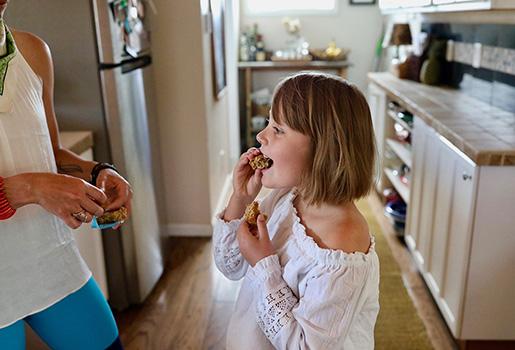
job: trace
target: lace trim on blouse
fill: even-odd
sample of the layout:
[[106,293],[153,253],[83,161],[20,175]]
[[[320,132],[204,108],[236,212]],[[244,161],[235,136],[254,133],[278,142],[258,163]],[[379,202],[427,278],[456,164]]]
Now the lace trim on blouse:
[[293,316],[291,310],[299,302],[289,287],[284,284],[282,287],[266,295],[266,297],[259,302],[257,307],[258,319],[258,324],[268,339],[272,340],[280,330],[292,320]]
[[241,254],[235,234],[243,219],[237,219],[226,222],[222,219],[225,211],[216,216],[217,225],[215,229],[213,237],[214,249],[214,256],[216,265],[226,273],[231,274],[238,274],[241,268],[246,262]]
[[286,325],[294,318],[291,311],[298,302],[298,299],[286,283],[282,278],[282,269],[277,255],[271,255],[259,261],[249,272],[249,277],[255,284],[260,286],[257,290],[261,295],[256,306],[257,322],[267,338],[272,341],[285,325]]
[[238,271],[243,262],[243,258],[240,252],[239,247],[230,248],[223,246],[215,246],[215,257],[216,261],[219,266],[224,266],[228,273],[234,273]]

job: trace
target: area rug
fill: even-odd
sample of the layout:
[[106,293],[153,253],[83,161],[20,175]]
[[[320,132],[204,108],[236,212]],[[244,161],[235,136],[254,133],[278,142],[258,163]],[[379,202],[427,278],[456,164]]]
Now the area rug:
[[420,350],[433,349],[422,321],[418,315],[414,305],[402,281],[400,269],[389,247],[383,232],[372,211],[366,200],[362,200],[358,202],[358,207],[365,216],[369,225],[370,230],[374,235],[376,239],[376,251],[379,257],[380,263],[380,310],[375,329],[375,350],[391,349],[400,350],[404,349],[408,350]]

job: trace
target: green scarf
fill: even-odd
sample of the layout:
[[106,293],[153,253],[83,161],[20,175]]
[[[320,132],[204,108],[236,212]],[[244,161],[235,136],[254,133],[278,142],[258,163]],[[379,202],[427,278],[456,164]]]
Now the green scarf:
[[[12,35],[5,25],[4,26],[6,34],[6,44],[7,52],[4,56],[0,58],[0,95],[3,95],[4,89],[4,85],[8,67],[8,64],[16,54],[16,47]],[[3,20],[1,20],[0,25],[3,25]]]

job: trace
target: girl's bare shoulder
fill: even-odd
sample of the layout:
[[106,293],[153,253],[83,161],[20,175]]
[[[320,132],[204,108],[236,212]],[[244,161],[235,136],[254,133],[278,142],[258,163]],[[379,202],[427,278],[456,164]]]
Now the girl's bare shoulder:
[[327,248],[339,250],[348,253],[360,252],[365,253],[369,252],[370,242],[370,234],[368,225],[364,217],[358,212],[351,215],[345,215],[342,219],[330,224],[330,229],[325,232],[329,232],[323,240]]

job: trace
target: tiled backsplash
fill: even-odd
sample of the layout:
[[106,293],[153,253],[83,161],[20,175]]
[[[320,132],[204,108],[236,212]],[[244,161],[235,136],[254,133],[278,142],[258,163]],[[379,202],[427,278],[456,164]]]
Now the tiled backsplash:
[[[458,87],[466,93],[492,105],[508,111],[515,112],[515,25],[481,24],[425,23],[422,27],[423,31],[435,37],[454,41],[454,61],[452,67],[453,81],[461,81]],[[480,57],[474,63],[474,46],[477,42],[481,44]]]

